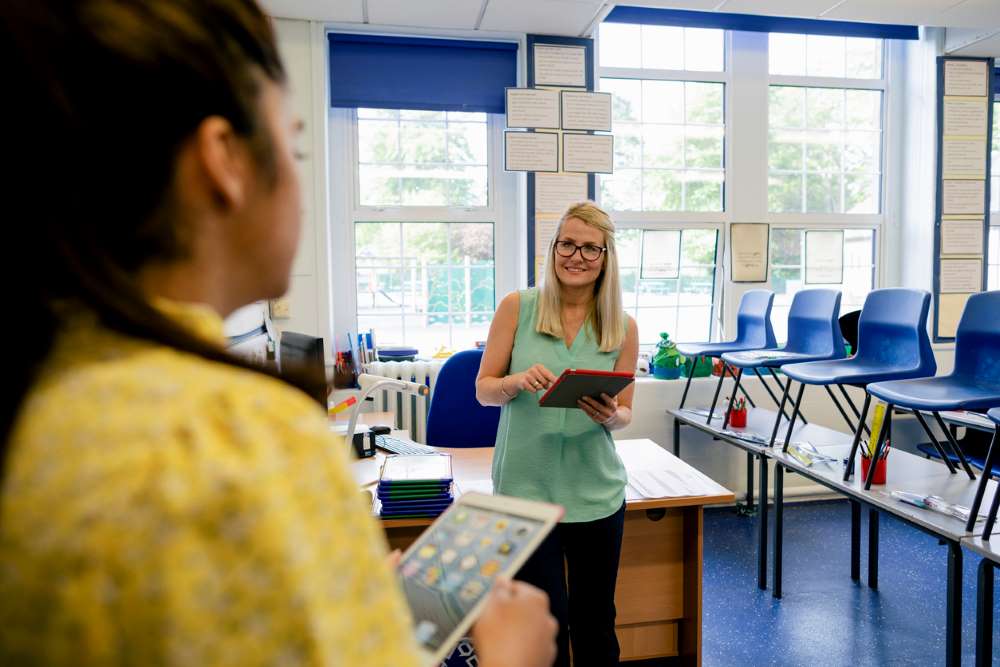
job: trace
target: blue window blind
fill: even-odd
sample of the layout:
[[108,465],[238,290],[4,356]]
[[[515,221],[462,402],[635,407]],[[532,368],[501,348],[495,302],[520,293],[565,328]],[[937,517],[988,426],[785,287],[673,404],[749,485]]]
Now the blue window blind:
[[624,6],[618,6],[605,18],[605,22],[645,24],[760,32],[773,32],[852,37],[918,40],[918,30],[916,26],[865,23],[765,16],[715,12],[707,12]]
[[331,106],[345,108],[368,107],[372,108],[505,113],[505,88],[516,86],[517,68],[517,43],[361,35],[329,33]]

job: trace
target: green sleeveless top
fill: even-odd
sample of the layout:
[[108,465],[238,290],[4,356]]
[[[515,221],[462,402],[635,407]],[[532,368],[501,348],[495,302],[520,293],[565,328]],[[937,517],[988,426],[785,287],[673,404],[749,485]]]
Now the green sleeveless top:
[[[593,422],[581,409],[543,408],[537,403],[543,393],[522,392],[502,407],[492,471],[493,486],[496,493],[559,504],[565,508],[564,522],[584,522],[604,518],[616,512],[623,505],[626,474],[608,429]],[[521,372],[538,362],[558,376],[567,368],[612,370],[621,351],[601,352],[589,322],[582,326],[571,347],[567,348],[563,339],[536,332],[538,289],[520,291],[520,309],[508,373]]]

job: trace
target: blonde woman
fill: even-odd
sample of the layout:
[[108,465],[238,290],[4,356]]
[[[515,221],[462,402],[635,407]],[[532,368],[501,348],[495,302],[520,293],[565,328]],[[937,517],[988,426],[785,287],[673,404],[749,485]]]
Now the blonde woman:
[[556,503],[566,507],[565,519],[517,576],[549,593],[551,609],[559,624],[557,665],[569,665],[569,643],[575,656],[586,656],[587,665],[618,665],[619,648],[614,630],[615,620],[614,594],[622,537],[626,472],[615,450],[610,431],[627,426],[631,420],[632,386],[616,397],[602,395],[602,400],[584,399],[577,409],[540,408],[538,398],[566,368],[634,371],[638,353],[637,324],[623,312],[613,224],[608,215],[591,201],[572,205],[564,214],[549,247],[542,287],[506,295],[493,318],[477,382],[477,397],[482,404],[502,406],[492,473],[495,492]]

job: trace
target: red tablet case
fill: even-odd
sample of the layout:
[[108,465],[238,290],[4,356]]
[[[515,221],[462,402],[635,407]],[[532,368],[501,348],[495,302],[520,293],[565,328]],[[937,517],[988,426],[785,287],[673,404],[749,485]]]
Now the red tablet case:
[[634,374],[626,371],[608,371],[577,369],[567,369],[539,400],[539,405],[543,407],[570,408],[579,408],[577,401],[586,395],[600,401],[600,394],[605,393],[613,397],[634,381]]

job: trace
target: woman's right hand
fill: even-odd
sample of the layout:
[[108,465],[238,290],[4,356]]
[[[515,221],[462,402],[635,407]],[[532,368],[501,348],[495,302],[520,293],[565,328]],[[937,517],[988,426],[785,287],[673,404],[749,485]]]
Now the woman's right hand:
[[526,391],[534,393],[538,391],[548,389],[557,379],[554,374],[541,364],[534,364],[525,371],[508,376],[505,383],[508,391],[512,388],[518,391]]
[[479,663],[483,667],[550,667],[555,658],[557,623],[549,612],[549,602],[547,594],[531,585],[519,581],[497,580],[483,611],[473,628],[473,642]]

